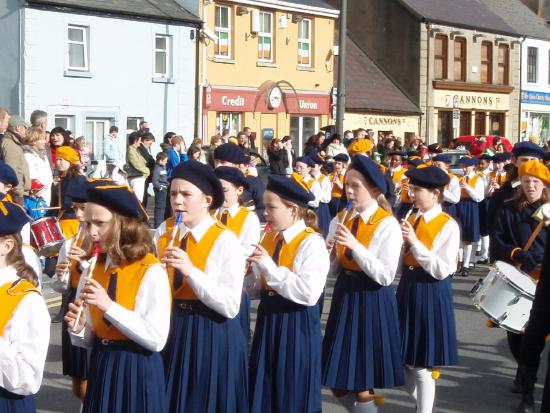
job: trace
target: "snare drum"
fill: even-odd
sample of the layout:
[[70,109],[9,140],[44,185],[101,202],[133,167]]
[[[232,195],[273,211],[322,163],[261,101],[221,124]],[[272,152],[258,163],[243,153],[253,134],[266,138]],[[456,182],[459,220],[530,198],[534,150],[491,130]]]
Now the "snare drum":
[[38,256],[52,257],[58,253],[64,241],[64,237],[57,221],[54,217],[44,217],[32,223],[31,226],[32,243],[34,248],[38,251]]
[[485,278],[477,283],[471,291],[471,295],[475,306],[482,311],[496,324],[502,328],[515,333],[523,333],[529,318],[536,288],[536,284],[532,278],[517,268],[507,263],[498,260]]

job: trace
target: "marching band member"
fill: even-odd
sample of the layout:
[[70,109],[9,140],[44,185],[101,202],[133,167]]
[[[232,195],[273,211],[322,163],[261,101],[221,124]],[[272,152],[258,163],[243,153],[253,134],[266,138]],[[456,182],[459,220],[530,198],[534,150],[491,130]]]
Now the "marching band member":
[[331,196],[331,200],[329,204],[329,210],[332,219],[345,207],[344,180],[348,162],[349,162],[349,156],[345,154],[338,154],[333,158],[334,162],[334,171],[328,176],[332,185]]
[[261,274],[265,287],[258,310],[258,316],[252,345],[250,373],[251,387],[250,393],[251,411],[256,413],[301,412],[320,412],[322,407],[321,394],[321,337],[320,314],[317,304],[324,287],[329,266],[329,259],[323,238],[315,230],[316,215],[307,206],[314,196],[299,183],[283,176],[269,176],[264,200],[266,220],[271,226],[271,230],[249,259],[256,274]]
[[383,195],[387,190],[386,182],[378,166],[367,157],[355,156],[346,175],[346,194],[353,207],[351,215],[343,211],[331,223],[328,246],[336,249],[337,260],[340,270],[335,287],[323,343],[323,384],[331,388],[338,400],[349,412],[362,413],[377,412],[373,389],[394,387],[404,384],[404,378],[399,345],[399,330],[395,292],[392,284],[398,264],[402,241],[401,231],[398,223],[391,213],[391,207]]
[[28,223],[28,217],[21,208],[11,203],[0,203],[0,373],[0,412],[31,413],[36,412],[33,395],[40,389],[49,341],[50,327],[50,317],[45,303],[39,292],[37,277],[33,270],[27,265],[21,253],[22,241],[20,234],[22,227]]
[[[79,299],[70,304],[65,320],[69,326],[73,344],[91,349],[88,373],[88,384],[83,406],[84,413],[110,413],[159,412],[168,411],[165,393],[164,370],[160,350],[165,346],[170,324],[170,290],[166,272],[152,253],[153,247],[150,233],[144,221],[146,216],[140,202],[127,185],[105,185],[89,189],[84,215],[88,233],[94,245],[92,262],[97,261],[95,266],[90,264]],[[81,312],[81,306],[86,303],[85,311]]]
[[457,215],[456,210],[456,204],[460,201],[461,191],[459,180],[457,176],[448,171],[452,161],[448,155],[441,154],[432,158],[433,165],[439,168],[448,174],[450,180],[443,190],[443,201],[442,205],[443,211],[447,213],[456,219]]
[[402,355],[405,366],[407,390],[415,400],[417,413],[432,413],[435,398],[435,380],[437,372],[436,367],[454,365],[458,363],[457,343],[451,280],[451,276],[456,270],[456,261],[460,240],[459,227],[452,217],[442,210],[440,199],[445,187],[450,181],[449,175],[439,168],[434,166],[411,170],[406,173],[411,190],[411,196],[418,213],[410,216],[409,220],[402,223],[402,234],[406,244],[403,271],[397,291],[397,297],[401,330]]
[[507,180],[506,172],[504,168],[506,161],[506,155],[498,153],[492,157],[493,166],[493,170],[489,174],[490,186],[489,193],[490,197],[496,190],[500,189]]
[[440,143],[434,143],[427,146],[427,158],[425,162],[426,166],[433,166],[433,158],[443,153],[443,149]]
[[[398,199],[397,206],[395,213],[396,217],[401,219],[405,217],[408,212],[414,207],[411,200],[409,194],[408,178],[403,174],[401,181],[400,199]],[[419,156],[410,156],[408,159],[408,170],[413,169],[425,164]]]
[[247,354],[247,343],[237,316],[240,308],[245,268],[245,254],[241,245],[234,233],[212,218],[209,211],[222,207],[224,196],[222,185],[210,167],[192,160],[176,166],[172,174],[170,196],[173,209],[182,215],[175,246],[170,245],[169,237],[160,237],[157,247],[158,253],[169,269],[169,278],[174,298],[170,333],[167,344],[163,352],[166,380],[166,394],[169,400],[168,412],[218,412],[239,413],[248,411]]
[[[536,160],[527,160],[519,169],[520,185],[514,198],[506,203],[501,207],[495,220],[494,236],[493,241],[495,243],[493,259],[520,266],[518,267],[537,281],[540,275],[540,264],[543,260],[545,247],[547,240],[547,233],[544,226],[542,213],[550,201],[550,194],[547,189],[550,184],[550,173],[544,164]],[[508,331],[507,335],[509,347],[515,360],[519,361],[522,338],[522,334],[516,334]],[[528,403],[533,404],[533,387],[529,387],[523,399]],[[522,387],[519,379],[515,378],[513,392],[521,392]],[[534,371],[535,375],[538,367],[537,361]]]
[[472,258],[472,244],[477,243],[480,239],[479,204],[484,198],[484,184],[483,180],[475,171],[475,166],[478,162],[477,158],[467,155],[458,160],[461,166],[464,174],[460,181],[461,195],[461,199],[457,206],[457,215],[461,233],[461,249],[459,253],[459,259],[462,263],[462,267],[461,276],[468,276]]
[[480,236],[481,238],[477,245],[477,249],[480,253],[479,263],[488,263],[489,245],[489,220],[490,200],[489,195],[491,187],[491,182],[490,178],[491,170],[492,156],[484,154],[478,158],[479,162],[477,167],[478,173],[483,180],[484,186],[484,199],[479,204]]
[[314,164],[311,170],[311,177],[320,184],[314,188],[314,196],[320,201],[316,211],[318,220],[318,227],[323,237],[327,237],[330,222],[331,220],[329,205],[331,198],[332,187],[330,179],[326,175],[322,174],[321,169],[325,162],[318,156],[312,159]]
[[[243,248],[245,257],[249,257],[255,249],[256,244],[260,241],[260,235],[261,229],[260,222],[255,212],[251,211],[244,207],[240,206],[240,198],[248,185],[246,178],[240,170],[232,167],[220,166],[214,171],[222,185],[224,193],[224,201],[222,207],[218,209],[216,216],[217,219],[237,236]],[[250,299],[245,291],[242,292],[241,307],[239,313],[240,320],[247,342],[250,334]]]
[[401,194],[401,183],[406,169],[403,165],[406,154],[405,152],[395,151],[388,154],[390,158],[390,163],[389,168],[387,173],[391,179],[394,185],[396,194]]

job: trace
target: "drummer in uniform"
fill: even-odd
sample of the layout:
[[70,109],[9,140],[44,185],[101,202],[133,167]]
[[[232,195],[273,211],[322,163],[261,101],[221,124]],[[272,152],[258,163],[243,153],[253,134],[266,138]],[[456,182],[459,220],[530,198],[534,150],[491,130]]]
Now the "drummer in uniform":
[[[495,220],[494,235],[494,252],[493,259],[506,262],[516,266],[524,273],[537,281],[541,271],[539,265],[543,259],[547,235],[544,225],[542,213],[550,200],[550,193],[547,188],[550,183],[550,173],[544,164],[536,160],[528,160],[522,164],[519,170],[520,184],[513,199],[507,202],[501,207]],[[509,347],[515,360],[519,360],[522,338],[521,334],[507,332]],[[523,390],[517,375],[511,392],[519,393]],[[532,399],[532,388],[531,395],[526,395],[525,400]]]

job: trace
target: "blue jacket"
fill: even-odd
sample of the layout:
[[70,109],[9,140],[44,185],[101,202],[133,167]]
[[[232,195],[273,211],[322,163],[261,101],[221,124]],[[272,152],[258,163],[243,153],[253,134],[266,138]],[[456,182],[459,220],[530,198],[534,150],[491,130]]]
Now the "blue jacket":
[[168,157],[168,161],[166,166],[167,176],[171,177],[173,169],[183,161],[187,161],[188,159],[187,155],[185,153],[179,154],[171,147],[172,148],[169,148],[167,153]]
[[47,210],[36,210],[39,208],[47,208],[47,205],[43,197],[28,196],[24,196],[24,207],[28,215],[32,216],[33,222],[45,216]]

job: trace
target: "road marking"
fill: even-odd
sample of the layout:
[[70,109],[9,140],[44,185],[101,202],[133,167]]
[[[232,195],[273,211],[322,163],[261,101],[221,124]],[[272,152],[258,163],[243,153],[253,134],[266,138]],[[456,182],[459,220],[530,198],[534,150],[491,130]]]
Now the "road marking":
[[47,308],[53,308],[61,306],[62,301],[62,297],[60,296],[58,297],[56,297],[45,300],[46,304],[47,304]]

